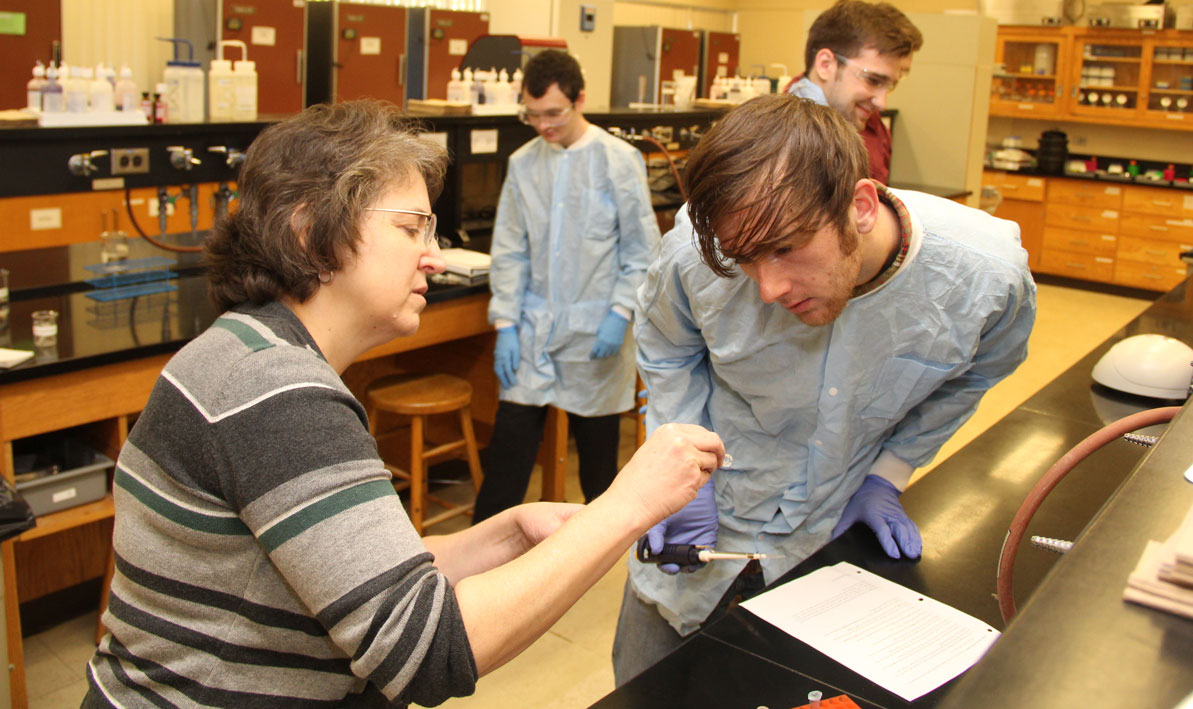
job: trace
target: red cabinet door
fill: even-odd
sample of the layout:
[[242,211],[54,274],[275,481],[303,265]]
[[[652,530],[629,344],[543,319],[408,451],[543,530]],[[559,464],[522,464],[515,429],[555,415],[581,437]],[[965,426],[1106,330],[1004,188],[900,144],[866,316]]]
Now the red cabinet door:
[[427,32],[427,81],[426,98],[446,99],[451,70],[459,66],[467,49],[478,38],[489,33],[489,13],[431,9],[429,13]]
[[343,101],[367,97],[391,101],[399,106],[404,105],[406,36],[407,10],[402,7],[341,3],[337,7],[335,46],[335,100]]
[[[221,39],[244,41],[248,48],[248,59],[255,62],[258,76],[258,114],[294,114],[303,109],[303,97],[305,30],[305,3],[296,4],[293,0],[222,0],[222,18]],[[239,59],[239,52],[229,48],[226,53],[230,59]]]

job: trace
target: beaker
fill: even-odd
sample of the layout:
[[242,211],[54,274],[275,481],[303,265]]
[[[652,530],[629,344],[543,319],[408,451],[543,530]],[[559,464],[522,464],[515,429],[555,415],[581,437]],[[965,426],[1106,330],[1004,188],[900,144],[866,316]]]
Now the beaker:
[[57,344],[58,325],[57,324],[58,312],[54,310],[40,310],[32,312],[32,325],[33,343],[35,347],[49,347]]
[[103,244],[101,251],[101,262],[106,263],[117,262],[126,260],[129,254],[128,237],[127,233],[122,231],[107,231],[100,234]]

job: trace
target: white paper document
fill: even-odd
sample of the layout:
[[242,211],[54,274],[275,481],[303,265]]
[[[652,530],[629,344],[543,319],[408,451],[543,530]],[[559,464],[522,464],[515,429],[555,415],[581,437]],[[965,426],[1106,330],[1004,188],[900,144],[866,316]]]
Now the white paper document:
[[824,567],[742,603],[742,607],[909,702],[950,681],[978,661],[1001,634],[995,628],[953,608],[843,561],[831,567]]

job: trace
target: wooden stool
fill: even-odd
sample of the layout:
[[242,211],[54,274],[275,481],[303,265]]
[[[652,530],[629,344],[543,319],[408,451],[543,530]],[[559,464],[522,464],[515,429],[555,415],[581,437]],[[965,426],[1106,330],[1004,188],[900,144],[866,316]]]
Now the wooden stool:
[[[387,463],[385,467],[395,476],[395,490],[410,488],[411,522],[421,536],[424,528],[462,514],[471,514],[475,503],[459,505],[428,494],[426,460],[464,448],[474,488],[479,491],[482,480],[482,472],[470,414],[472,388],[468,381],[451,375],[433,374],[429,375],[396,375],[379,379],[368,387],[366,396],[370,433],[377,439],[377,421],[381,412],[409,416],[411,433],[410,470],[406,471]],[[427,416],[458,412],[462,438],[424,450]],[[445,507],[446,511],[424,520],[426,501]]]

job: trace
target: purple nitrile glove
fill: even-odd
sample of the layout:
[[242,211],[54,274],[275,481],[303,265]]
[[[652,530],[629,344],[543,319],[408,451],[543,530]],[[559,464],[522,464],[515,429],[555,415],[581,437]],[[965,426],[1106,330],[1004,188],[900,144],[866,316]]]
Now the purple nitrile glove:
[[597,359],[609,357],[616,353],[622,346],[629,321],[615,311],[610,311],[605,317],[597,330],[595,343],[590,353],[590,359]]
[[494,355],[494,369],[503,387],[512,388],[516,382],[515,374],[520,360],[520,346],[516,326],[507,326],[498,329],[497,338]]
[[907,558],[919,558],[922,550],[922,541],[917,526],[907,515],[898,499],[900,492],[891,482],[877,475],[868,475],[846,505],[841,518],[833,530],[831,535],[834,540],[857,522],[862,521],[873,530],[886,554],[892,558],[901,558],[900,549]]
[[[652,553],[661,554],[664,544],[689,544],[702,546],[715,547],[718,531],[718,514],[713,483],[711,479],[698,492],[697,496],[683,508],[654,526],[647,532],[648,542]],[[677,564],[661,564],[657,567],[665,573],[674,574],[681,570]],[[705,565],[701,564],[682,567],[684,571],[691,572]]]

